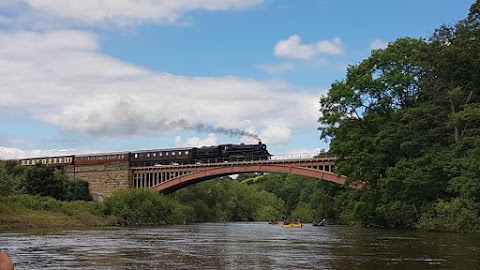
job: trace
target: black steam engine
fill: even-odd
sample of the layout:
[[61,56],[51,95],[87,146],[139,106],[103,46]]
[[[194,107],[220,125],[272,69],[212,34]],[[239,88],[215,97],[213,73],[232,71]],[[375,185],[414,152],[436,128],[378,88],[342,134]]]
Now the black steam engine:
[[260,160],[265,160],[270,159],[271,155],[268,151],[266,145],[261,142],[257,144],[225,144],[214,146],[210,146],[185,148],[160,149],[131,152],[131,157],[130,161],[133,166],[144,166],[167,165],[196,164],[239,161]]
[[265,144],[260,143],[258,144],[249,145],[243,144],[238,145],[234,144],[226,144],[215,146],[203,147],[195,149],[195,159],[207,161],[217,161],[221,160],[226,161],[233,161],[256,160],[262,160],[269,159],[271,156],[267,149]]

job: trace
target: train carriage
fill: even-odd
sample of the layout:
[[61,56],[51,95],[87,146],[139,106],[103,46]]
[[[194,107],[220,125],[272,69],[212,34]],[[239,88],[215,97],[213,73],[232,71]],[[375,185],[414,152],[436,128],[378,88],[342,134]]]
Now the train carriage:
[[129,152],[115,152],[111,153],[99,153],[95,154],[77,155],[75,157],[75,162],[74,160],[75,165],[87,165],[100,164],[118,162],[125,162],[129,161],[130,157],[129,156]]
[[195,148],[172,148],[168,149],[143,150],[131,152],[131,161],[134,166],[143,166],[166,165],[189,164],[194,163],[195,155]]
[[33,166],[37,164],[42,164],[50,166],[59,166],[72,165],[74,161],[74,156],[56,156],[52,157],[41,157],[20,159],[18,164],[25,166]]

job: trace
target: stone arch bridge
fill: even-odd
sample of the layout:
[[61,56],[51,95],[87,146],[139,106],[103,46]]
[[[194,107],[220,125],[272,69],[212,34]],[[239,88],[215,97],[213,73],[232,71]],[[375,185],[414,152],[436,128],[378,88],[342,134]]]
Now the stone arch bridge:
[[[314,158],[302,158],[280,159],[253,161],[229,162],[202,164],[157,166],[141,167],[136,167],[132,168],[132,188],[144,188],[169,193],[187,186],[215,178],[235,174],[257,172],[264,172],[285,173],[311,177],[339,184],[344,186],[346,180],[346,176],[338,176],[333,172],[334,164],[336,157],[332,156],[325,156]],[[354,184],[352,188],[358,188]]]

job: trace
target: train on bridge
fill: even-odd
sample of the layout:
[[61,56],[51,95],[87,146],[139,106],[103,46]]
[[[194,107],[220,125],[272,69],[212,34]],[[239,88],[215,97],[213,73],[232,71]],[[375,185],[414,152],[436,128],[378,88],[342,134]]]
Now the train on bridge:
[[268,152],[266,144],[260,142],[257,144],[223,144],[215,146],[192,147],[145,150],[105,153],[90,154],[34,158],[18,159],[20,165],[30,166],[38,163],[52,166],[79,165],[90,165],[115,162],[129,162],[133,167],[140,166],[156,166],[173,165],[196,164],[225,162],[255,160],[266,160],[270,159],[272,155]]

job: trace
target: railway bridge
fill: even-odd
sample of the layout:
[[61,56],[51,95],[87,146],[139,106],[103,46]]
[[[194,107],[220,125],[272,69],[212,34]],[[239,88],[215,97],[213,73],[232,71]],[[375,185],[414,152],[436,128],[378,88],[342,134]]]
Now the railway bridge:
[[[213,163],[201,164],[202,163],[183,165],[170,165],[139,167],[132,167],[132,188],[144,188],[169,193],[184,187],[218,177],[242,173],[261,172],[286,173],[316,178],[342,185],[344,185],[346,180],[346,176],[337,176],[333,171],[336,156],[325,155],[321,157],[313,157],[285,158],[266,160],[245,161]],[[352,185],[353,188],[360,188],[356,185]]]

